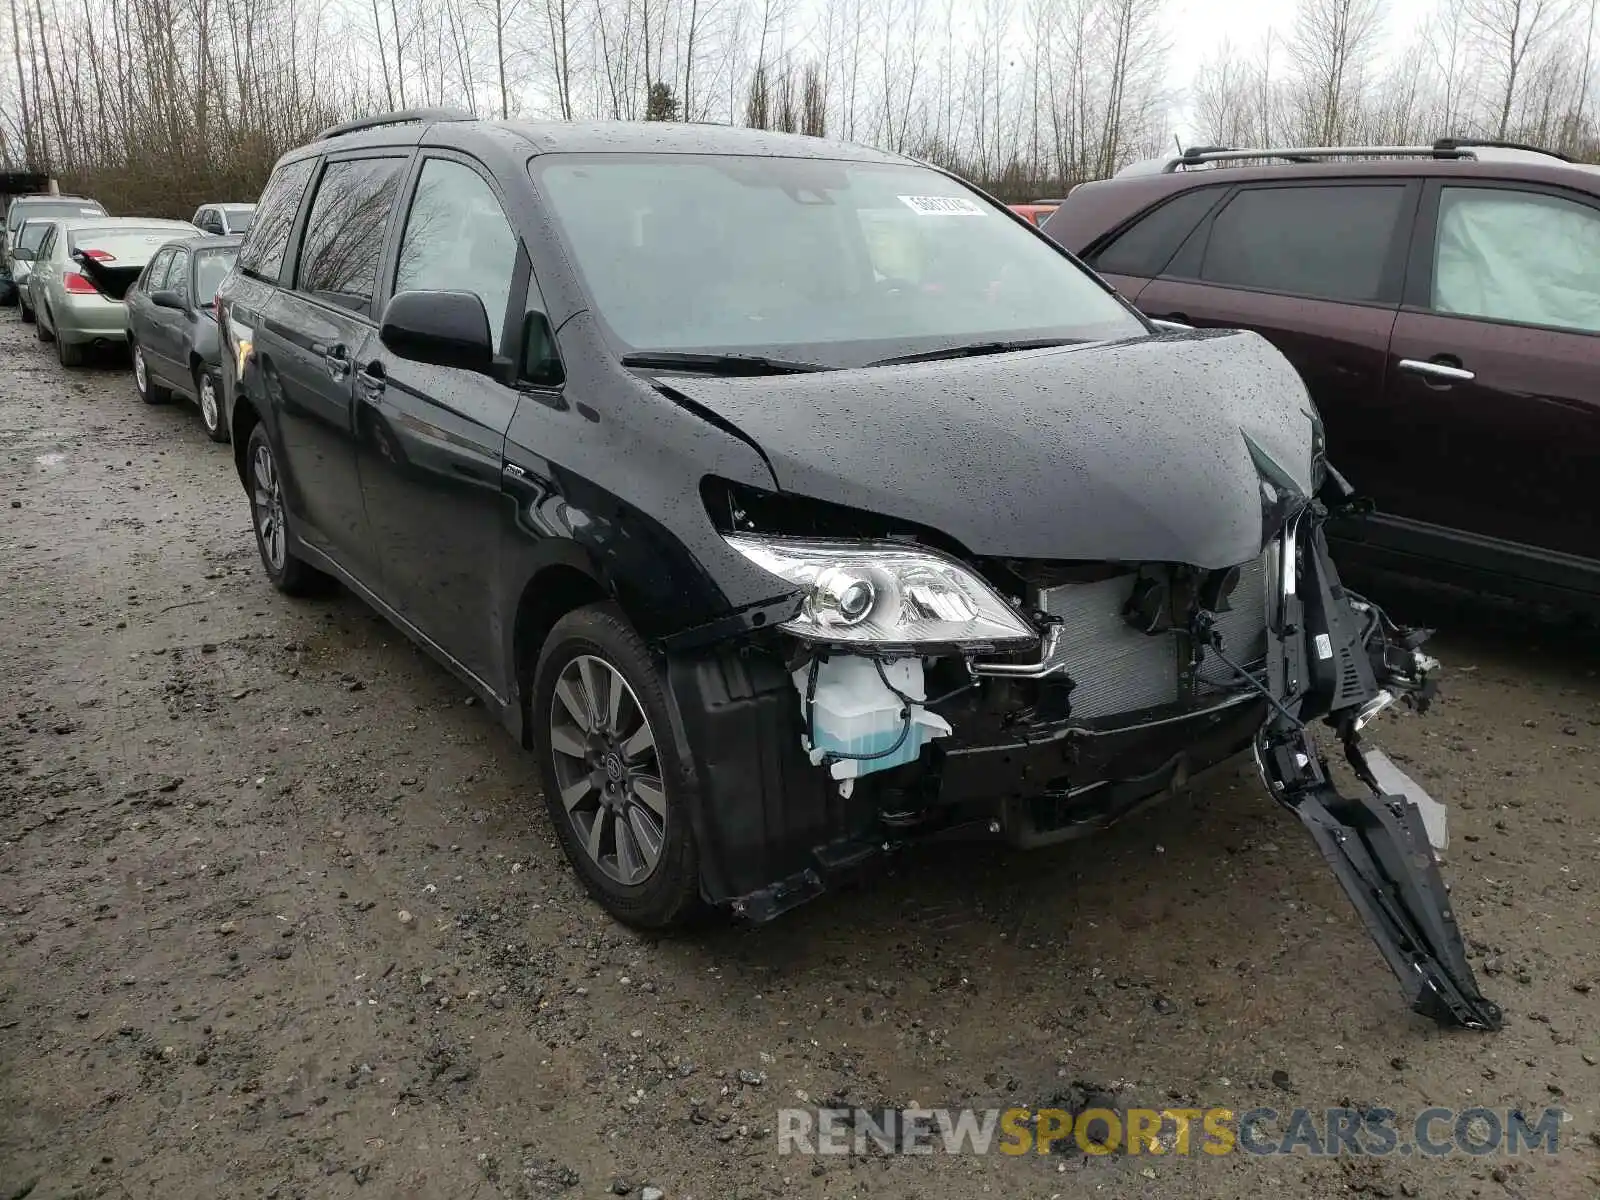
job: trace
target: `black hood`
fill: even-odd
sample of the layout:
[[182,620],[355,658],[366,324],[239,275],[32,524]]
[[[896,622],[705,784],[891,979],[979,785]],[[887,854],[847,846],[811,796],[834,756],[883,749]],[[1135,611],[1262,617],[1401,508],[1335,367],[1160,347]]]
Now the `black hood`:
[[976,554],[1031,559],[1183,562],[1210,569],[1255,558],[1270,533],[1268,511],[1311,491],[1312,406],[1299,376],[1278,351],[1256,334],[1219,330],[913,365],[751,379],[673,378],[672,387],[741,429],[767,455],[781,490],[888,515],[942,531]]

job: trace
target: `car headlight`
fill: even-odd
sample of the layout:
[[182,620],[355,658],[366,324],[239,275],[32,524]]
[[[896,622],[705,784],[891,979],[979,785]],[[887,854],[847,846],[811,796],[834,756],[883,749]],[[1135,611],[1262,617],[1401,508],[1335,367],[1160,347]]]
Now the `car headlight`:
[[962,563],[934,551],[886,542],[860,541],[799,540],[732,535],[725,538],[729,545],[761,568],[803,590],[804,599],[800,614],[780,627],[805,640],[841,644],[914,646],[934,644],[987,646],[1037,642],[1039,634],[984,581]]

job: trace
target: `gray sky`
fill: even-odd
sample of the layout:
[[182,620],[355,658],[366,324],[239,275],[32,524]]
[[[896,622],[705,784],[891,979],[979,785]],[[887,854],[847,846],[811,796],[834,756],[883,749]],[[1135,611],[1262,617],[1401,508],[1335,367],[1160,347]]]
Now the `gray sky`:
[[[1270,28],[1276,36],[1287,37],[1292,31],[1296,5],[1290,0],[1170,0],[1166,23],[1170,39],[1171,84],[1176,91],[1186,89],[1194,79],[1196,68],[1228,41],[1243,53],[1252,53]],[[1390,49],[1401,47],[1436,8],[1436,0],[1383,0],[1383,43]],[[1178,131],[1187,136],[1187,127]]]

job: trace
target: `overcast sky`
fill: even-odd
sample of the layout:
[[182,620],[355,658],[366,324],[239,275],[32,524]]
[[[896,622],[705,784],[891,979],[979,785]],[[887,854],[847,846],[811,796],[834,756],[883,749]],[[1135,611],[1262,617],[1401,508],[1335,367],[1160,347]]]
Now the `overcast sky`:
[[[1169,0],[1166,23],[1170,39],[1171,86],[1180,93],[1192,83],[1197,68],[1226,42],[1230,42],[1243,53],[1253,53],[1269,29],[1285,39],[1292,31],[1296,5],[1289,0]],[[1436,0],[1383,0],[1383,44],[1390,49],[1404,46],[1436,7]],[[1179,132],[1187,137],[1188,129],[1180,126]]]

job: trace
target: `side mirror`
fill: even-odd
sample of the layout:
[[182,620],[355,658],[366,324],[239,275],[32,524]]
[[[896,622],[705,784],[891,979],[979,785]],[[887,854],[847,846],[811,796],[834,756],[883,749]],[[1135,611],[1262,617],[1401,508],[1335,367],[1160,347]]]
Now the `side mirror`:
[[158,289],[150,294],[151,302],[158,307],[183,311],[185,305],[178,292],[168,289]]
[[490,373],[494,363],[494,343],[486,310],[480,298],[472,293],[456,291],[405,291],[394,295],[385,307],[380,327],[380,340],[389,351],[409,360],[485,374]]
[[33,250],[25,247],[17,247],[11,251],[11,255],[14,260],[21,261],[32,261],[35,255]]

